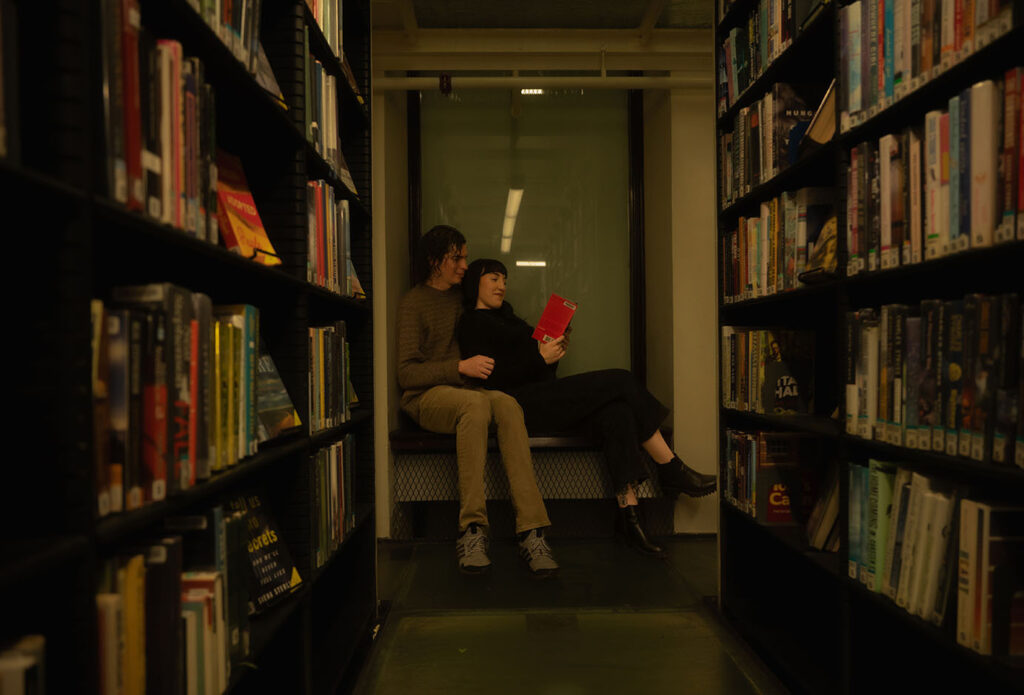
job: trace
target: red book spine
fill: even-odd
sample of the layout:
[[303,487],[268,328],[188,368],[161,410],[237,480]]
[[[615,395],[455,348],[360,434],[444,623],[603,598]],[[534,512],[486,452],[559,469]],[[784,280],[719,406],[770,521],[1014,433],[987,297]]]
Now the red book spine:
[[142,167],[142,147],[138,39],[138,34],[141,26],[138,0],[123,0],[122,23],[122,46],[125,148],[126,168],[128,187],[127,208],[142,211],[144,197]]
[[189,487],[194,486],[196,482],[196,453],[198,434],[198,412],[200,379],[199,370],[199,320],[193,319],[190,324],[191,329],[190,352],[190,393],[189,416],[189,440],[188,455],[190,468],[189,475]]

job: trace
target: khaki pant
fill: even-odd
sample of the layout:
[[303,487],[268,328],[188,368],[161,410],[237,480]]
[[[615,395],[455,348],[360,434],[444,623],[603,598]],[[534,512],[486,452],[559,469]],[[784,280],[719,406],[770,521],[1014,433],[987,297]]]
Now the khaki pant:
[[515,399],[500,391],[464,388],[442,385],[431,388],[421,396],[419,403],[419,426],[431,431],[456,434],[460,505],[459,530],[464,530],[471,523],[488,526],[484,481],[484,468],[487,452],[488,429],[492,420],[497,426],[497,437],[516,515],[516,533],[551,525],[537,485],[522,410]]

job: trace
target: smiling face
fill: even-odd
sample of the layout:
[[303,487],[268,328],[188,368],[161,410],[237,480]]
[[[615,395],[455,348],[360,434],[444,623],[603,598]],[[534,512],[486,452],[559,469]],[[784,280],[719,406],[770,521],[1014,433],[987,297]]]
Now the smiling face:
[[506,289],[506,276],[502,273],[498,272],[484,273],[480,278],[478,295],[476,308],[481,309],[496,309],[500,308],[503,302]]
[[452,248],[437,267],[434,273],[427,283],[438,289],[446,290],[461,283],[467,268],[467,246],[462,244],[461,248]]

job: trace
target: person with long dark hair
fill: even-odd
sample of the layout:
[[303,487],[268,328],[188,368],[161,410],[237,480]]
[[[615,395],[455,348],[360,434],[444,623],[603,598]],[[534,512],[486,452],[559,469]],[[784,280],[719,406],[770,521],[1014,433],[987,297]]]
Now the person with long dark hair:
[[491,372],[476,377],[484,388],[503,391],[513,396],[522,407],[528,432],[587,428],[601,441],[619,504],[619,527],[628,543],[642,552],[657,556],[663,552],[644,529],[637,512],[636,487],[649,476],[639,450],[643,449],[654,459],[661,490],[673,498],[681,494],[698,497],[713,493],[717,486],[715,476],[698,473],[682,462],[665,441],[658,428],[669,412],[627,369],[606,369],[557,378],[555,369],[568,350],[567,335],[546,343],[532,338],[533,327],[517,315],[505,299],[507,270],[499,260],[479,258],[469,265],[462,283],[465,310],[459,322],[457,333],[461,355],[486,355],[494,360]]
[[466,269],[467,240],[455,227],[437,224],[421,238],[413,263],[416,285],[401,298],[398,309],[398,373],[402,410],[427,431],[456,434],[459,495],[459,536],[456,546],[459,570],[468,574],[482,573],[490,568],[484,474],[489,427],[494,424],[516,514],[516,530],[521,556],[536,576],[552,576],[558,568],[543,532],[551,524],[537,484],[521,407],[509,394],[479,388],[479,380],[488,378],[495,360],[479,353],[461,358],[454,332],[462,309],[462,295],[459,287]]

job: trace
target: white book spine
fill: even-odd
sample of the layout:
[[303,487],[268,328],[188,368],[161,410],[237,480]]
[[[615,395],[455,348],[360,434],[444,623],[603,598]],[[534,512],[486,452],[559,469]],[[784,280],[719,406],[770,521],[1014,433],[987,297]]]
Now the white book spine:
[[957,643],[966,647],[971,647],[973,642],[973,594],[975,573],[974,569],[977,561],[976,532],[977,509],[974,501],[963,498],[960,502],[960,524],[958,550],[957,577]]
[[970,209],[971,247],[988,246],[992,244],[997,218],[997,188],[999,184],[997,168],[999,140],[999,123],[1000,109],[998,89],[993,81],[987,80],[972,86],[970,101],[970,146],[971,198]]

